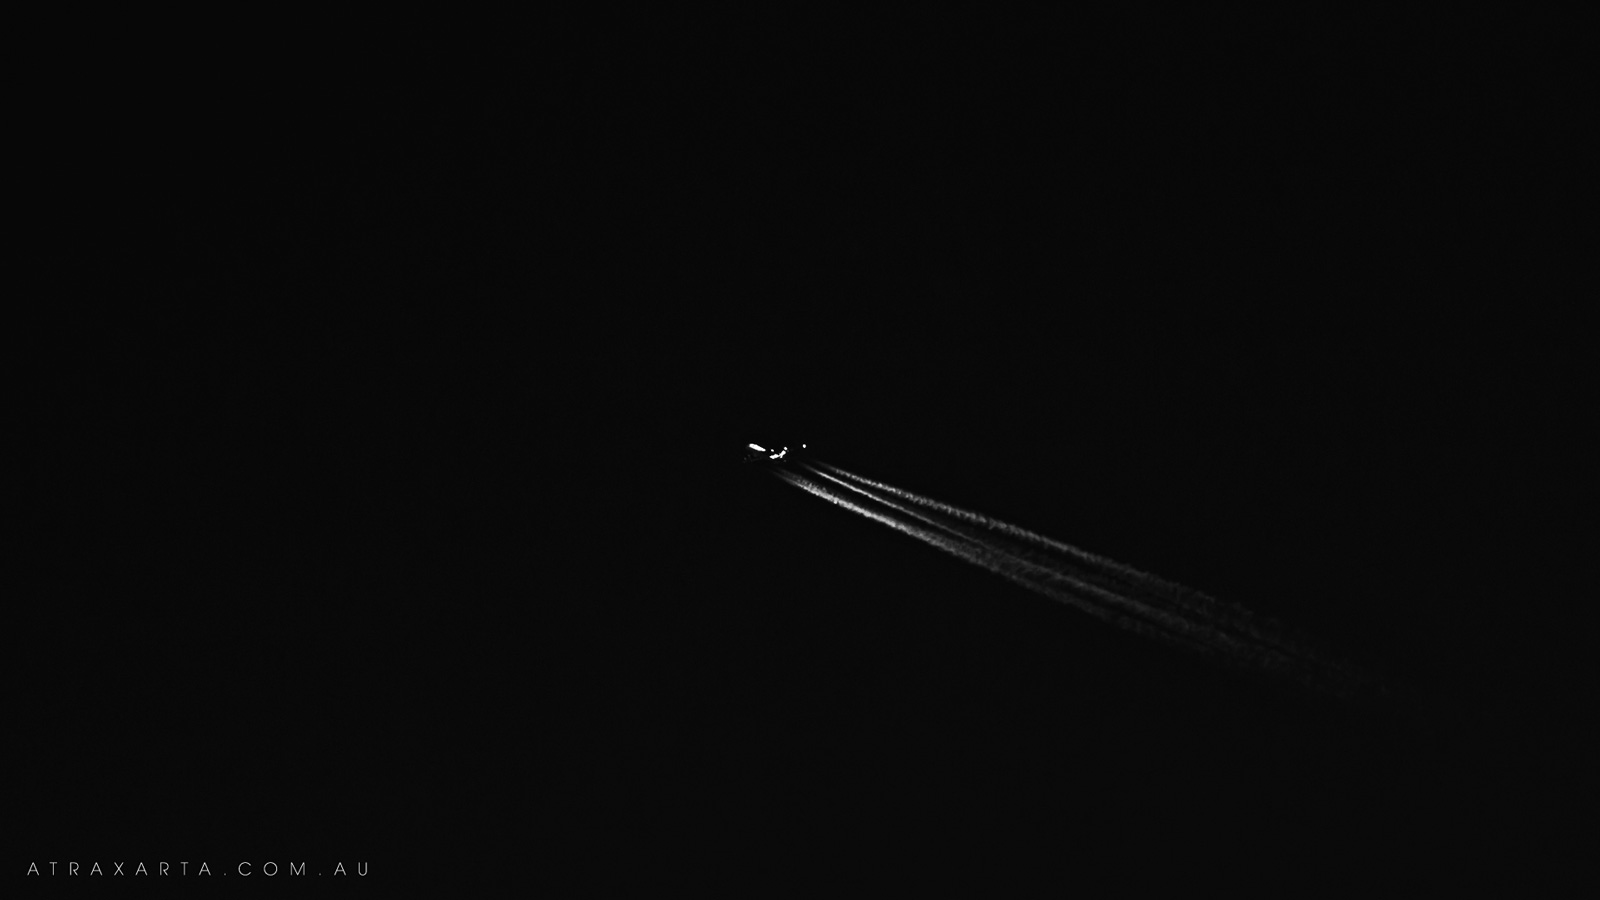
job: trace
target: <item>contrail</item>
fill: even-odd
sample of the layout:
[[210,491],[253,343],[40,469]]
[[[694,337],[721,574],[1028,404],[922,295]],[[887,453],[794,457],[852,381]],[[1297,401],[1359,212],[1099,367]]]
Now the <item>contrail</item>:
[[965,510],[898,488],[868,479],[834,466],[818,462],[819,466],[841,476],[892,495],[963,520],[975,523],[990,529],[1076,557],[1086,562],[1105,566],[1137,577],[1150,578],[1154,577],[1063,543],[1058,542],[1018,527],[992,519],[977,513]]
[[1203,642],[1192,640],[1182,633],[1167,630],[1137,617],[1029,577],[1015,565],[1006,565],[1017,561],[974,544],[938,535],[927,529],[912,526],[866,508],[834,493],[808,479],[789,471],[775,470],[778,477],[814,495],[920,540],[964,561],[978,565],[1029,589],[1067,604],[1135,632],[1180,644],[1202,653],[1212,652],[1215,648]]
[[1174,589],[1210,601],[1203,594],[1156,579],[1128,581],[1104,574],[1081,562],[1084,557],[1097,558],[1081,552],[1070,557],[1043,552],[1040,548],[993,537],[978,528],[953,520],[940,522],[931,508],[924,514],[802,463],[811,473],[922,522],[954,533],[994,551],[1013,556],[1039,577],[1064,582],[1079,590],[1089,590],[1169,629],[1191,635],[1204,632],[1207,640],[1238,653],[1253,655],[1261,667],[1291,665],[1298,658],[1314,655],[1267,622],[1252,622],[1247,611],[1213,602],[1208,605],[1174,602]]
[[1029,556],[1031,551],[1044,557],[1049,565],[1059,565],[1066,560],[1076,561],[1089,568],[1096,580],[1127,586],[1136,586],[1150,598],[1202,611],[1210,618],[1226,622],[1237,629],[1252,629],[1249,614],[1239,607],[1219,601],[1197,591],[1013,525],[898,488],[865,478],[834,466],[818,462],[819,466],[855,482],[962,521],[974,524],[1021,543],[1014,552]]
[[924,529],[911,526],[870,510],[831,493],[807,479],[788,471],[775,470],[780,478],[813,494],[894,529],[944,549],[951,553],[969,561],[975,561],[975,555],[958,549],[953,543],[940,538]]
[[[1116,606],[1161,628],[1186,637],[1194,631],[1193,624],[1166,611],[1143,604],[1056,568],[1045,566],[1018,554],[984,541],[970,530],[939,521],[935,518],[871,493],[812,467],[801,465],[817,476],[879,504],[948,534],[954,539],[985,555],[997,565],[1008,567],[1008,573],[1026,581],[1028,586],[1036,588],[1053,583],[1087,594],[1086,600]],[[1221,642],[1227,644],[1236,643],[1232,637],[1222,636]]]
[[1267,637],[1259,630],[1243,630],[1230,626],[1220,626],[1183,615],[1187,611],[1164,608],[1136,592],[1109,589],[1094,582],[1076,567],[1056,561],[1038,559],[1038,554],[1022,552],[983,536],[981,532],[954,523],[942,522],[801,463],[812,473],[857,494],[977,546],[1029,587],[1060,599],[1046,588],[1066,588],[1094,603],[1108,603],[1157,627],[1161,637],[1184,644],[1192,649],[1230,653],[1234,658],[1249,657],[1257,667],[1277,669],[1295,666],[1297,657],[1306,654],[1284,640]]
[[818,462],[819,467],[803,464],[809,473],[831,484],[827,486],[783,469],[777,473],[789,483],[1002,576],[1022,586],[1127,629],[1185,647],[1236,666],[1272,672],[1348,699],[1382,687],[1352,668],[1330,660],[1281,632],[1271,620],[1257,620],[1241,607],[1223,603],[1185,587],[1014,526]]

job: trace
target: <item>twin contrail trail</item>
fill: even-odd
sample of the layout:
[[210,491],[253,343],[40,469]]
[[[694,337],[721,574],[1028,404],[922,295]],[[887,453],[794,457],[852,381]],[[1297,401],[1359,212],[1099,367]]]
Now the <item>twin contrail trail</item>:
[[1129,630],[1173,644],[1232,665],[1283,675],[1308,687],[1352,700],[1384,691],[1380,683],[1352,667],[1329,658],[1285,634],[1277,624],[1193,590],[1012,525],[822,463],[800,465],[812,478],[787,469],[775,470],[780,478],[810,493],[986,569],[1024,587]]

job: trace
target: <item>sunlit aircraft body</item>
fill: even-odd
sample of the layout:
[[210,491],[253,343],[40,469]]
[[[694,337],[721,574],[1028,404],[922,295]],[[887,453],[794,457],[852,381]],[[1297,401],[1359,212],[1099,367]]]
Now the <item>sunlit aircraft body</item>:
[[775,448],[766,448],[757,444],[751,443],[747,445],[745,461],[750,462],[777,462],[791,458],[799,450],[803,450],[807,445],[801,444],[797,450],[786,446]]

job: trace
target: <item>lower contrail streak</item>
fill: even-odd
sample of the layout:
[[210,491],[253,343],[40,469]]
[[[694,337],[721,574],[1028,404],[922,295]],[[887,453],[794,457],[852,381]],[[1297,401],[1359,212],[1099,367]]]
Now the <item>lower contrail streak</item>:
[[1146,573],[997,520],[819,463],[803,466],[817,481],[788,470],[777,470],[778,476],[806,491],[986,569],[1024,587],[1132,631],[1184,647],[1238,666],[1277,673],[1310,687],[1352,699],[1383,687],[1350,667],[1327,658],[1284,634],[1272,621],[1255,619],[1248,611]]

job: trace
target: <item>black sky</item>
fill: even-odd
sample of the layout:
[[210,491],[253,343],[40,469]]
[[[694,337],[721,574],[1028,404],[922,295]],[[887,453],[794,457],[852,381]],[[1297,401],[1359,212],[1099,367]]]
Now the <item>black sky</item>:
[[[1573,57],[1540,36],[1491,24],[1204,21],[1148,15],[1107,22],[977,23],[934,19],[815,32],[796,23],[643,22],[596,31],[533,25],[493,48],[433,39],[271,50],[220,43],[204,53],[106,53],[32,70],[29,186],[38,190],[44,315],[17,332],[19,391],[44,448],[26,474],[45,510],[25,527],[41,549],[18,603],[24,743],[36,772],[25,854],[370,857],[394,872],[469,858],[477,874],[561,870],[575,857],[635,860],[662,850],[687,872],[776,858],[770,871],[900,847],[1039,842],[1050,865],[1145,866],[1185,884],[1195,861],[1242,858],[1304,880],[1447,855],[1512,815],[1561,808],[1562,726],[1546,703],[1581,677],[1569,616],[1587,590],[1562,572],[1592,538],[1580,332],[1554,311],[1575,300]],[[1391,674],[1415,701],[1397,713],[1357,713],[1202,665],[1059,607],[738,464],[741,446],[804,441],[824,460],[1052,535],[1282,619]]]

